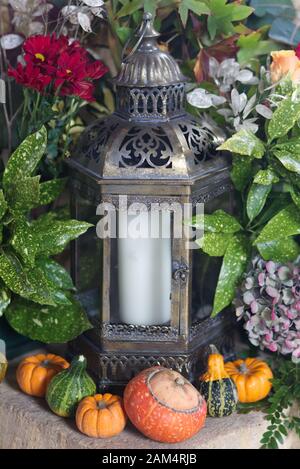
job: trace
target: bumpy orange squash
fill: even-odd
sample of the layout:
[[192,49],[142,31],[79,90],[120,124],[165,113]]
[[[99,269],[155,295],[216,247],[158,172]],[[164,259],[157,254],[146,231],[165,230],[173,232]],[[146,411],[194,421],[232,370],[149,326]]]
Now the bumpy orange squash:
[[122,432],[126,424],[126,415],[124,411],[121,397],[107,393],[103,395],[99,394],[86,397],[80,402],[76,412],[76,423],[79,430],[83,433],[91,437],[100,438],[107,438],[115,436]]
[[256,358],[246,358],[246,360],[237,360],[233,362],[228,362],[224,365],[227,372],[236,385],[238,392],[239,401],[243,403],[256,402],[266,397],[270,392],[272,385],[270,381],[273,377],[273,374],[268,364],[261,360]]
[[69,367],[69,363],[62,357],[52,354],[38,354],[36,355],[27,357],[22,360],[17,368],[16,377],[21,390],[27,394],[38,397],[44,397],[46,393],[47,387],[51,380],[56,374]]
[[127,414],[134,426],[146,436],[151,439],[158,441],[171,443],[180,442],[189,438],[198,432],[203,425],[206,417],[206,402],[194,386],[178,372],[160,366],[156,366],[145,370],[140,373],[129,382],[126,387],[124,393],[124,406]]

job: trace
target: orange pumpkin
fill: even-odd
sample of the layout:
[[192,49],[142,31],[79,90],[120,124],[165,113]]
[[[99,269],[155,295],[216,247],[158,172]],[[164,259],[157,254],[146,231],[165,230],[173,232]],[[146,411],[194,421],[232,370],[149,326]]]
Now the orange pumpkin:
[[37,355],[26,357],[20,363],[17,369],[16,376],[20,389],[27,394],[38,397],[44,397],[49,383],[54,376],[61,371],[69,367],[69,363],[62,357],[52,354],[37,354]]
[[122,432],[126,424],[126,415],[123,408],[122,399],[118,396],[107,393],[103,395],[99,394],[86,397],[80,402],[76,412],[76,423],[79,430],[88,436],[98,438],[107,438],[115,436]]
[[224,365],[227,372],[236,385],[238,392],[239,401],[243,403],[259,401],[267,396],[271,390],[272,384],[269,380],[273,378],[273,374],[269,366],[263,361],[256,358],[246,358],[246,360],[237,360],[233,362],[228,362]]
[[206,417],[206,402],[195,387],[178,372],[162,367],[158,366],[144,370],[131,380],[127,385],[124,392],[124,406],[127,414],[133,425],[147,437],[156,441],[172,443],[183,441],[191,437],[198,432],[203,425]]

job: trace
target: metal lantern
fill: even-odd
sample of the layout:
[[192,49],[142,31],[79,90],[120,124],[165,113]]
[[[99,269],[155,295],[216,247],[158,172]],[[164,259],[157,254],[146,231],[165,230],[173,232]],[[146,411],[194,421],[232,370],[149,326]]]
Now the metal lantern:
[[[232,352],[232,322],[230,314],[221,314],[213,319],[209,318],[212,308],[213,297],[220,266],[218,259],[206,257],[200,250],[188,249],[186,240],[175,237],[173,214],[166,211],[163,222],[158,215],[162,225],[168,225],[171,234],[168,239],[155,239],[127,240],[120,236],[121,224],[119,220],[117,236],[100,239],[94,227],[74,242],[72,250],[72,272],[80,300],[86,309],[94,328],[81,336],[70,344],[71,353],[83,353],[87,357],[89,368],[101,388],[113,385],[125,385],[139,370],[158,364],[175,369],[192,379],[201,371],[208,345],[214,343],[226,357]],[[131,204],[142,204],[148,209],[153,204],[165,204],[169,206],[189,204],[194,208],[198,202],[205,203],[206,212],[220,208],[231,209],[231,187],[227,158],[214,150],[220,142],[208,127],[203,126],[198,119],[185,112],[185,79],[176,62],[169,54],[160,50],[157,41],[158,34],[153,28],[151,15],[147,13],[137,33],[135,46],[123,61],[120,72],[115,80],[117,100],[116,111],[109,117],[97,121],[86,129],[73,156],[68,162],[71,173],[71,195],[73,216],[97,224],[99,217],[98,205],[103,203],[116,208],[119,215],[122,208],[119,203],[126,197],[126,207]]]

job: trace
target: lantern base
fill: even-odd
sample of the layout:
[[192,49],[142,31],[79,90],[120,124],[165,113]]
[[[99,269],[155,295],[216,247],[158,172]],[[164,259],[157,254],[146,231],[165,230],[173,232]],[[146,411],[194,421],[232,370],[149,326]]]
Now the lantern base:
[[91,336],[83,335],[69,343],[68,353],[70,358],[75,355],[82,354],[87,358],[89,371],[93,376],[100,392],[110,389],[122,390],[131,378],[144,369],[157,365],[165,366],[179,372],[192,382],[196,382],[198,378],[206,369],[207,357],[210,352],[209,345],[213,343],[224,356],[225,361],[235,359],[234,344],[235,321],[228,311],[220,314],[217,318],[206,320],[197,327],[199,341],[193,341],[193,348],[187,347],[187,351],[179,352],[176,343],[169,343],[168,350],[161,351],[158,343],[156,350],[143,350],[139,349],[129,342],[125,343],[122,350],[104,350],[97,341],[91,340]]

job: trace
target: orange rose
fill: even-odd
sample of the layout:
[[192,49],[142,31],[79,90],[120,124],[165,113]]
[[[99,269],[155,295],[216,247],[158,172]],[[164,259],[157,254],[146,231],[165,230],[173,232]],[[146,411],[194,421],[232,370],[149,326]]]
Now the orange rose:
[[296,55],[295,50],[284,50],[280,51],[275,51],[270,54],[273,60],[270,68],[271,72],[271,78],[273,83],[275,83],[288,74],[289,74],[293,82],[300,82],[300,61]]

